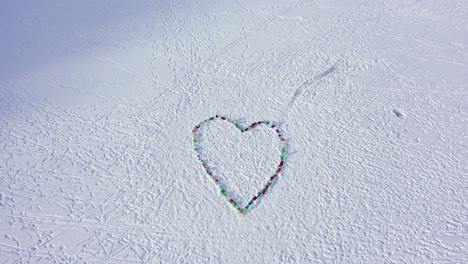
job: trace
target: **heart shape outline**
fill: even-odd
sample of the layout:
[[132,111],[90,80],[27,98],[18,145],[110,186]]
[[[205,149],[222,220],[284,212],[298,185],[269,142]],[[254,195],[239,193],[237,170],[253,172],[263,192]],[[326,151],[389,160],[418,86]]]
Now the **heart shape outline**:
[[[282,170],[284,163],[284,158],[286,151],[286,147],[285,140],[280,131],[275,124],[269,121],[257,121],[246,127],[242,127],[233,120],[222,116],[216,115],[216,116],[205,119],[192,129],[193,143],[194,150],[198,159],[206,173],[213,181],[219,189],[221,196],[225,197],[225,198],[231,206],[237,210],[240,217],[256,202],[258,202],[259,198],[263,196],[272,185],[274,180],[277,179]],[[281,143],[280,160],[273,174],[269,177],[267,182],[261,190],[251,198],[251,199],[245,206],[241,206],[231,197],[228,194],[227,188],[222,186],[221,185],[218,178],[213,174],[205,160],[203,160],[198,143],[198,137],[199,129],[205,124],[214,120],[220,120],[225,121],[235,126],[240,133],[246,132],[260,125],[265,125],[276,132]]]

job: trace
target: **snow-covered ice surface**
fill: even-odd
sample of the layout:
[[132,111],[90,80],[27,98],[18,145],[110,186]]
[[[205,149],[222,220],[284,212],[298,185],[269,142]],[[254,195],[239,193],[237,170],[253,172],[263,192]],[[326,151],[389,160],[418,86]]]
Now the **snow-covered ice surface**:
[[[181,263],[394,263],[466,263],[468,259],[468,2],[464,0],[381,0],[167,1],[21,0],[2,3],[0,17],[0,263]],[[242,218],[225,202],[196,159],[192,144],[192,127],[214,114],[229,116],[244,126],[262,119],[277,123],[286,137],[287,149],[284,171],[274,186],[249,213]],[[238,135],[214,126],[204,131],[211,153],[222,153],[210,158],[231,184],[246,184],[232,187],[245,203],[259,186],[267,176],[250,171],[269,172],[277,157],[270,158],[271,140],[260,130]],[[224,139],[232,149],[215,141]]]

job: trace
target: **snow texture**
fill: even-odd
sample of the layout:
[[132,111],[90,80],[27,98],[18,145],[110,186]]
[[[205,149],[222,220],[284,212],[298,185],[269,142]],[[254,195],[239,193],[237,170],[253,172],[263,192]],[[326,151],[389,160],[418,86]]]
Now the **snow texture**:
[[[0,263],[384,263],[468,263],[468,2],[464,0],[376,0],[168,1],[20,0],[3,2],[0,12],[0,213]],[[205,174],[193,151],[191,129],[200,121],[217,114],[233,118],[243,126],[262,119],[277,123],[286,137],[287,149],[284,170],[275,185],[245,217],[238,217]],[[213,125],[204,132],[206,153],[243,202],[268,178],[277,146],[262,129],[241,134]]]

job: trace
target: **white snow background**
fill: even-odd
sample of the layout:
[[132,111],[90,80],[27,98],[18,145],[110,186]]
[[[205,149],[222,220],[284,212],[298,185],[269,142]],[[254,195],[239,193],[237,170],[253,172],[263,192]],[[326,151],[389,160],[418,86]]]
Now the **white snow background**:
[[[2,1],[0,13],[0,263],[446,263],[468,263],[468,128],[468,2],[464,0],[364,0],[182,1],[146,0],[136,1],[86,0],[40,1]],[[205,174],[193,151],[191,130],[199,122],[218,113],[234,119],[244,126],[263,119],[277,123],[286,138],[287,150],[284,171],[269,192],[243,217],[239,217]],[[209,158],[230,183],[246,185],[231,187],[244,203],[263,185],[279,156],[267,154],[272,144],[259,128],[239,135],[228,129],[207,128],[203,135],[211,142],[212,153],[220,153]],[[223,140],[236,147],[217,149],[217,140]]]

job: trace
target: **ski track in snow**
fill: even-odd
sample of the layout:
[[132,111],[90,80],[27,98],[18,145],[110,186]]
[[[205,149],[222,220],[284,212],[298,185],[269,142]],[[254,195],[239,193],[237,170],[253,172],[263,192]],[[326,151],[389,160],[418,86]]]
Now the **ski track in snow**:
[[[355,0],[333,1],[137,1],[67,1],[58,4],[54,1],[27,1],[23,5],[4,4],[0,14],[0,263],[410,263],[468,263],[467,187],[468,171],[468,2],[460,0],[451,1]],[[287,149],[284,171],[269,193],[243,218],[239,218],[221,197],[196,160],[191,143],[191,128],[215,113],[236,119],[243,127],[258,119],[278,123],[286,139]],[[252,157],[239,164],[239,172],[257,165]],[[235,146],[250,153],[263,146],[249,144]],[[226,158],[241,156],[235,153],[226,153]],[[222,170],[222,161],[215,164]]]
[[296,102],[296,101],[300,100],[300,99],[306,91],[310,89],[318,83],[323,79],[334,72],[338,69],[339,65],[336,64],[331,67],[325,71],[315,76],[310,80],[307,81],[299,87],[297,89],[294,93],[294,94],[289,104],[289,105],[288,109],[292,108]]

